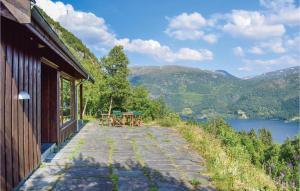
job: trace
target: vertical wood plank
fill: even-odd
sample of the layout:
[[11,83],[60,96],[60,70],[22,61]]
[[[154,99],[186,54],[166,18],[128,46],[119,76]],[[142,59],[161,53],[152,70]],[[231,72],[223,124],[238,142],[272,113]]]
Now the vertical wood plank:
[[0,62],[0,155],[0,190],[6,190],[6,186],[5,167],[5,126],[4,128],[5,122],[4,124],[5,118],[5,113],[4,115],[5,109],[5,61],[6,53],[5,49],[6,47],[3,41],[1,41],[0,58],[1,59]]
[[[51,133],[50,128],[52,127],[51,120],[55,115],[51,106],[51,102],[50,100],[54,101],[55,99],[55,97],[53,97],[53,93],[51,96],[51,83],[56,83],[51,81],[54,79],[55,81],[55,76],[53,77],[53,73],[51,73],[51,71],[47,66],[43,65],[42,68],[42,91],[42,98],[43,96],[42,103],[42,116],[43,114],[42,126],[43,130],[42,131],[42,142],[45,143],[51,142],[54,140],[51,140]],[[52,75],[52,79],[50,78]]]
[[6,76],[5,83],[5,146],[6,174],[6,188],[7,190],[11,190],[13,186],[13,181],[12,162],[12,147],[11,149],[12,143],[12,134],[11,123],[12,115],[11,117],[12,105],[11,93],[12,87],[11,89],[12,79],[12,48],[11,44],[7,43],[6,53],[7,57],[6,58],[6,65],[5,78]]
[[12,164],[13,170],[13,187],[14,187],[18,184],[19,180],[19,163],[18,152],[19,154],[18,148],[19,144],[18,143],[18,70],[18,53],[19,49],[16,48],[16,43],[15,45],[16,40],[14,40],[13,47],[14,45],[13,52],[13,69],[12,88],[12,137],[12,158],[13,166]]
[[83,112],[82,114],[83,108],[83,84],[80,84],[80,118],[82,121],[83,117]]
[[52,71],[48,73],[50,73],[50,79],[49,77],[50,83],[49,90],[50,90],[49,94],[52,99],[50,100],[49,101],[49,106],[52,114],[49,119],[51,125],[49,129],[50,136],[50,140],[53,142],[56,142],[57,138],[57,133],[56,129],[58,124],[57,123],[57,117],[55,116],[59,115],[55,112],[57,112],[57,97],[56,99],[57,93],[56,94],[57,84],[57,75],[55,70],[51,69],[49,70]]
[[[29,160],[29,106],[29,100],[24,100],[24,111],[23,115],[24,123],[24,139],[23,137],[24,143],[24,174],[25,176],[29,174],[30,170],[29,167],[30,167]],[[23,75],[24,79],[24,83],[23,85],[24,91],[29,92],[29,86],[28,82],[29,78],[29,66],[28,61],[29,63],[29,58],[28,51],[25,51],[24,54],[24,71]]]
[[75,80],[72,80],[71,83],[71,88],[70,86],[71,90],[71,103],[72,105],[71,110],[72,114],[71,112],[72,121],[74,119],[77,119],[76,106],[75,107],[76,102],[75,98],[76,99],[75,84]]
[[32,86],[33,64],[33,58],[30,54],[29,57],[29,63],[28,61],[29,67],[29,73],[28,71],[29,77],[28,75],[29,94],[31,97],[31,99],[29,101],[29,120],[28,124],[29,126],[28,133],[29,147],[28,151],[29,155],[29,167],[30,173],[33,169],[33,133],[33,110],[32,112],[33,105],[32,101],[33,103],[32,94],[33,96]]
[[[59,98],[60,98],[59,103],[60,101],[60,107],[59,109],[60,113],[59,111],[60,117],[60,128],[62,127],[64,119],[63,110],[62,106],[63,104],[63,96],[62,94],[58,94]],[[58,81],[58,85],[59,83],[60,85],[59,91],[63,90],[63,82],[61,78],[61,76],[60,76]]]
[[39,164],[41,160],[41,149],[40,151],[41,145],[41,65],[40,60],[38,60],[37,71],[37,135],[38,139],[37,150],[37,158]]
[[61,89],[60,84],[60,73],[58,70],[56,73],[56,85],[57,83],[56,90],[56,114],[57,112],[56,121],[56,126],[57,138],[57,142],[59,143],[61,142],[60,133],[60,121],[61,111],[60,106],[61,108],[60,103],[61,105],[60,101],[61,97],[60,99],[61,92],[60,94]]
[[[19,141],[18,140],[19,146],[19,170],[20,180],[21,180],[25,177],[24,172],[24,121],[23,106],[24,108],[23,100],[18,100],[18,121],[19,137],[18,135]],[[24,78],[23,80],[24,61],[24,55],[22,50],[19,54],[19,77],[18,88],[19,92],[22,91],[23,91],[23,86]]]
[[33,168],[36,168],[37,166],[37,155],[36,151],[37,139],[37,116],[36,107],[37,109],[36,102],[36,76],[37,72],[36,68],[37,64],[37,59],[35,56],[33,59],[32,66],[33,64],[32,82],[32,103],[33,109],[32,107],[33,115],[32,123],[33,131],[33,149],[32,147],[33,153]]

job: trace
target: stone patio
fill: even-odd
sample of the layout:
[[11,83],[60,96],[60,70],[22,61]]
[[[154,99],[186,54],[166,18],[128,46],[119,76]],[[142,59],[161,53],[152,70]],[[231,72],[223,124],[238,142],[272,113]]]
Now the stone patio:
[[205,174],[206,169],[200,156],[188,149],[186,141],[182,138],[172,129],[165,128],[145,127],[125,128],[101,127],[96,122],[88,124],[68,142],[63,145],[59,152],[51,154],[46,160],[21,187],[20,190],[64,190],[101,190],[105,191],[116,190],[125,191],[138,190],[136,191],[145,190],[153,191],[160,190],[164,191],[175,190],[214,190],[210,184],[209,179]]

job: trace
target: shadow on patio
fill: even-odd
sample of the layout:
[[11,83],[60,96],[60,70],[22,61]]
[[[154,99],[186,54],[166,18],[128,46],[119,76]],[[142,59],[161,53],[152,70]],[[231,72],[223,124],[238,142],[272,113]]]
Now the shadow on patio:
[[126,191],[135,190],[153,190],[151,191],[160,190],[214,190],[210,187],[202,187],[200,182],[189,183],[185,182],[178,177],[176,173],[164,172],[144,166],[143,166],[132,160],[128,160],[121,163],[113,163],[109,164],[96,162],[95,158],[87,158],[80,154],[71,160],[73,162],[62,165],[58,163],[54,164],[50,163],[45,166],[40,167],[26,183],[22,186],[20,190],[100,190],[122,190]]

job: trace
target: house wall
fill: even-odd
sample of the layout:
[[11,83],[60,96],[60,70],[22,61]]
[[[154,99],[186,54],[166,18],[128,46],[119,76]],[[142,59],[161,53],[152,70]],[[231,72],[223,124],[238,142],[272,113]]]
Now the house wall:
[[[2,18],[1,23],[1,42],[0,83],[0,127],[1,171],[0,190],[10,190],[16,186],[22,180],[32,172],[40,164],[40,148],[41,110],[41,63],[37,48],[34,44],[32,39],[23,37],[26,35],[20,35],[18,28],[14,28],[13,24],[6,22]],[[24,91],[28,92],[30,96],[30,100],[19,100],[18,95],[20,91]]]
[[[42,86],[42,65],[41,58],[44,57],[57,63],[60,64],[58,56],[53,54],[47,47],[43,48],[38,48],[39,41],[35,35],[31,33],[23,26],[19,24],[1,17],[1,36],[0,59],[0,153],[0,191],[11,190],[32,173],[40,164],[41,149],[41,136],[42,120],[45,120],[42,116],[42,100],[44,97],[41,92],[51,87],[57,90],[55,93],[49,93],[48,101],[43,99],[43,103],[49,103],[49,107],[52,112],[56,113],[56,118],[50,119],[51,125],[44,128],[53,128],[56,133],[51,134],[51,141],[58,143],[62,142],[72,133],[76,131],[76,121],[75,119],[62,128],[59,123],[59,98],[60,94],[59,85],[61,71],[60,68],[53,70],[51,74],[51,79],[56,79],[56,81],[48,86]],[[30,96],[30,100],[19,100],[18,95],[20,91],[24,91],[28,92]],[[56,101],[50,103],[51,99]],[[43,125],[48,124],[45,121]]]
[[53,143],[57,142],[58,138],[59,114],[58,109],[58,105],[59,99],[58,94],[59,88],[58,90],[57,85],[59,82],[59,78],[56,76],[58,75],[56,70],[44,64],[42,64],[42,90],[41,94],[42,100],[41,111],[42,111],[41,115],[42,119],[41,140],[42,143]]

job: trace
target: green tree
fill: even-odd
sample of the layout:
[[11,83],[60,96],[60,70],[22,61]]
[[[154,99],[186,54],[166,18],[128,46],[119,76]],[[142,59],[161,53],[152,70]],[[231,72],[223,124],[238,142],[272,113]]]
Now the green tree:
[[271,132],[264,128],[260,129],[258,131],[258,136],[261,141],[266,145],[271,145],[272,143],[272,136]]
[[106,81],[107,85],[107,89],[105,90],[106,98],[107,102],[109,99],[109,107],[108,112],[110,115],[112,107],[113,108],[123,109],[122,110],[126,109],[127,98],[129,97],[130,93],[130,85],[128,79],[129,71],[128,66],[129,62],[127,57],[124,51],[122,46],[116,46],[111,49],[109,53],[106,57],[102,58],[104,77]]

